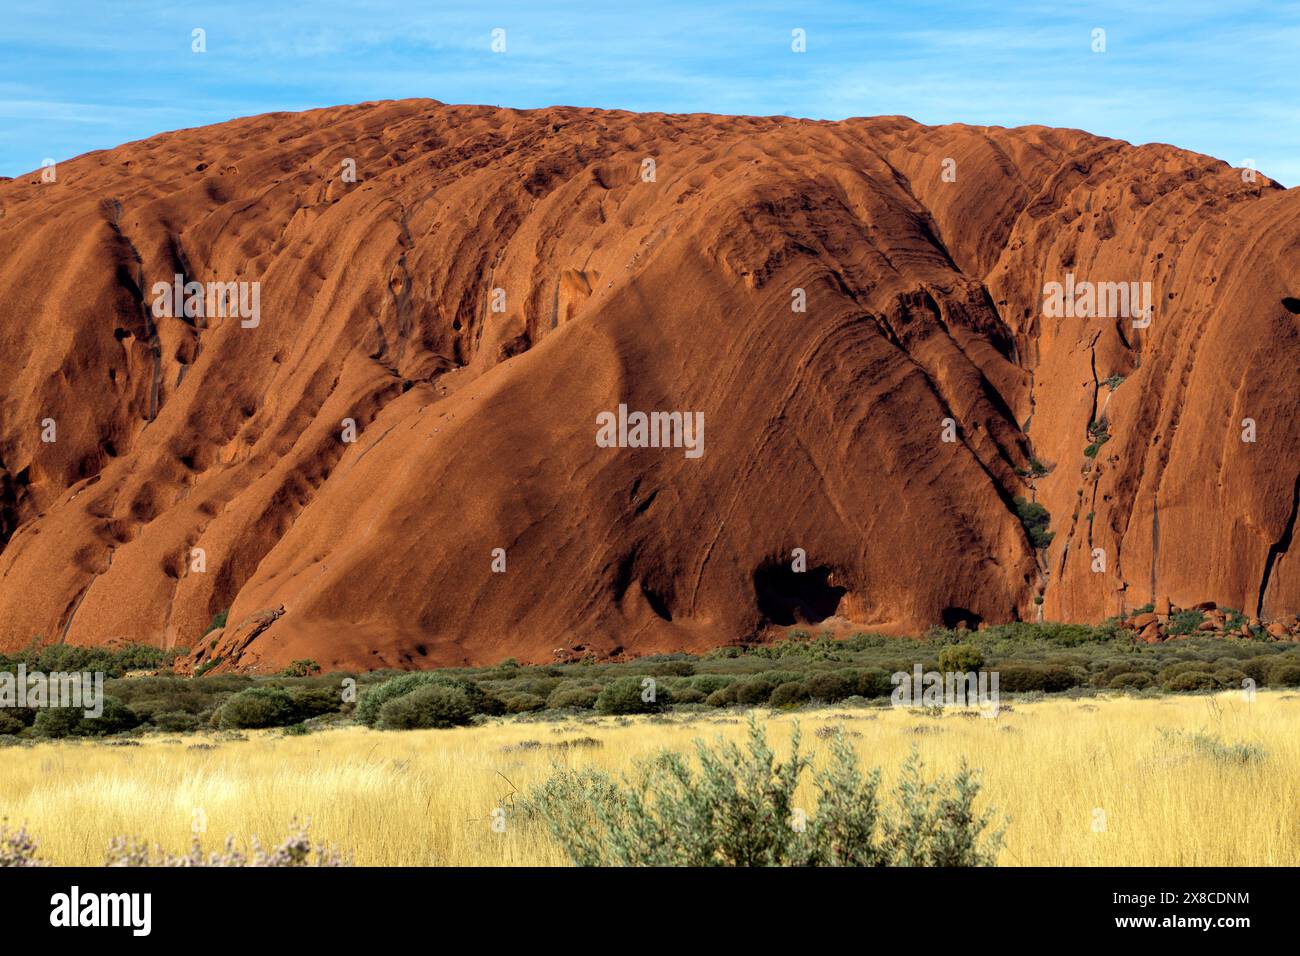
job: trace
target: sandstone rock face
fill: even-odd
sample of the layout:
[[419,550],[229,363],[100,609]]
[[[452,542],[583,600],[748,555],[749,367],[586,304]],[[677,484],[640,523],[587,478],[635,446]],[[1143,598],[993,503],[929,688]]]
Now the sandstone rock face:
[[[1300,193],[1170,146],[1139,147],[1070,130],[922,126],[901,117],[813,123],[782,118],[642,115],[575,109],[518,112],[414,100],[265,116],[168,134],[58,164],[55,183],[33,174],[0,185],[0,649],[41,641],[143,641],[194,648],[229,667],[266,670],[305,657],[327,668],[432,665],[706,649],[783,625],[839,620],[887,632],[1036,618],[1090,621],[1165,599],[1180,607],[1207,600],[1268,621],[1300,610],[1300,563],[1292,548],[1300,483]],[[599,447],[597,421],[618,409],[703,414],[702,455],[676,447]],[[1068,281],[1151,283],[1151,320],[1047,314],[1044,287]],[[258,317],[157,314],[158,289],[182,281],[257,284]],[[1017,512],[1016,497],[1047,507],[1051,545],[1036,551]],[[227,627],[203,636],[213,615],[228,610]]]

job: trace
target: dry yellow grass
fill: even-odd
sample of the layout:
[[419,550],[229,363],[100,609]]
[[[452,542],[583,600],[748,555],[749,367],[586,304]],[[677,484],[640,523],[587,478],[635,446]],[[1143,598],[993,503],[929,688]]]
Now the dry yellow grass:
[[[734,714],[709,713],[655,721],[606,718],[550,723],[497,722],[487,726],[443,731],[381,732],[349,727],[294,738],[267,731],[239,741],[200,737],[144,739],[137,747],[94,743],[51,743],[0,750],[0,817],[27,827],[41,842],[40,857],[58,864],[98,865],[112,835],[133,834],[178,851],[188,846],[197,810],[206,821],[205,845],[216,848],[229,832],[242,841],[257,833],[267,842],[285,833],[293,817],[310,817],[313,835],[354,853],[358,865],[528,865],[564,863],[564,857],[540,829],[515,826],[494,833],[489,816],[515,784],[522,791],[545,777],[553,760],[618,770],[659,747],[687,748],[695,737],[743,737],[745,723]],[[813,733],[823,726],[844,725],[866,764],[884,768],[887,786],[915,743],[931,771],[952,771],[963,755],[984,774],[983,805],[993,804],[1010,816],[1003,865],[1297,865],[1300,853],[1300,696],[1262,691],[1252,704],[1235,694],[1155,699],[1046,700],[1018,704],[994,721],[950,712],[938,718],[903,710],[820,710],[798,714],[807,746],[827,750]],[[1264,760],[1243,765],[1221,761],[1161,734],[1159,728],[1209,733],[1228,743],[1252,743],[1265,749]],[[784,754],[795,716],[763,712],[771,739]],[[524,741],[552,744],[583,737],[599,739],[602,747],[516,749]],[[1096,810],[1104,812],[1105,830],[1095,830]]]

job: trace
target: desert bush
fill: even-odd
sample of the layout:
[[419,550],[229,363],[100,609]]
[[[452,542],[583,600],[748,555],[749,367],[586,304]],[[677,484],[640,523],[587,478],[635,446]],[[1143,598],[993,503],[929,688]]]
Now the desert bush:
[[386,701],[380,709],[375,726],[384,730],[438,729],[469,724],[477,712],[466,686],[447,683],[425,683],[410,692]]
[[1123,660],[1106,666],[1093,676],[1092,683],[1098,687],[1107,687],[1114,686],[1112,682],[1119,677],[1129,675],[1142,675],[1148,677],[1147,684],[1151,682],[1152,672],[1141,661],[1129,660]]
[[503,709],[500,700],[482,690],[475,682],[459,676],[437,672],[416,672],[398,675],[366,690],[358,702],[355,713],[357,720],[368,726],[375,726],[379,719],[380,710],[389,702],[411,693],[420,687],[435,685],[460,688],[475,714],[493,715],[501,713]]
[[505,713],[510,714],[526,713],[545,709],[548,701],[540,696],[524,692],[518,692],[501,696],[504,707]]
[[654,662],[648,665],[649,674],[660,677],[687,677],[695,674],[695,665],[689,661],[683,660],[669,660]]
[[809,677],[804,683],[808,695],[813,699],[831,703],[837,702],[855,693],[857,689],[854,680],[844,674],[833,672],[822,672]]
[[673,704],[692,704],[705,702],[706,696],[703,692],[691,686],[688,685],[679,690],[675,688],[672,692]]
[[1050,515],[1044,506],[1036,502],[1031,502],[1024,498],[1019,496],[1014,499],[1015,510],[1034,548],[1041,549],[1048,547],[1054,537],[1054,533],[1049,531]]
[[1194,655],[1189,653],[1183,655],[1178,659],[1166,664],[1159,671],[1157,675],[1162,682],[1180,673],[1202,670],[1206,670],[1207,664]]
[[[602,689],[595,703],[595,709],[602,714],[627,714],[652,713],[660,711],[672,701],[671,693],[666,686],[656,682],[652,685],[642,685],[645,681],[654,679],[637,676],[628,676],[615,679]],[[653,699],[647,699],[650,694],[653,689]]]
[[556,688],[547,700],[547,707],[554,709],[593,709],[601,689],[598,685],[581,685],[565,684]]
[[105,695],[102,701],[102,713],[97,717],[86,717],[83,708],[69,707],[54,707],[38,709],[33,726],[34,732],[39,736],[53,738],[103,736],[130,730],[139,724],[139,718],[117,698]]
[[769,699],[769,704],[774,707],[785,707],[799,705],[809,700],[810,696],[808,690],[802,682],[787,682],[778,686],[773,690]]
[[1224,686],[1223,682],[1213,674],[1203,671],[1192,670],[1178,673],[1164,680],[1162,685],[1166,691],[1180,692],[1210,690]]
[[735,703],[745,706],[756,706],[766,703],[776,686],[773,681],[760,677],[755,677],[735,683],[728,690],[732,691]]
[[14,735],[20,733],[34,723],[36,715],[35,711],[29,708],[2,708],[0,712],[0,735]]
[[291,664],[279,673],[281,677],[300,678],[320,673],[321,668],[313,659],[298,659],[290,663]]
[[508,696],[520,694],[532,695],[546,700],[555,689],[563,685],[565,681],[558,677],[530,675],[480,686],[504,702]]
[[1238,688],[1242,687],[1247,676],[1244,672],[1234,667],[1219,666],[1212,672],[1222,687],[1227,687]]
[[342,694],[335,688],[315,686],[317,687],[294,687],[289,690],[294,710],[294,722],[339,712],[342,702]]
[[1295,687],[1300,686],[1300,663],[1280,663],[1269,671],[1269,684],[1278,687]]
[[997,669],[999,676],[999,690],[1007,692],[1057,692],[1076,686],[1080,683],[1078,676],[1069,669],[1058,665],[1012,665],[1000,665]]
[[1176,613],[1171,617],[1168,629],[1169,634],[1175,636],[1189,635],[1195,632],[1197,628],[1204,620],[1204,614],[1197,610],[1184,610]]
[[1150,674],[1143,672],[1127,672],[1114,675],[1104,686],[1114,689],[1129,689],[1140,690],[1151,686],[1152,678]]
[[979,649],[969,644],[959,644],[943,648],[939,656],[939,671],[945,673],[966,673],[980,670],[984,663],[984,657]]
[[690,679],[689,686],[699,691],[707,697],[715,692],[723,689],[735,682],[735,678],[728,675],[712,674],[695,675]]
[[855,685],[855,695],[867,698],[890,696],[894,687],[891,680],[891,672],[881,668],[870,668],[858,673]]
[[282,726],[295,722],[298,718],[293,697],[283,688],[253,686],[234,694],[223,703],[216,717],[218,726],[222,729],[252,729]]
[[712,747],[696,740],[696,771],[687,755],[667,750],[639,764],[631,780],[592,770],[560,770],[525,796],[518,810],[526,820],[541,820],[576,865],[797,866],[992,866],[1002,843],[1001,831],[985,835],[992,816],[976,814],[972,808],[980,787],[965,765],[951,781],[926,782],[916,750],[904,766],[891,809],[882,811],[879,800],[880,771],[863,774],[852,746],[840,732],[832,741],[830,765],[812,775],[818,798],[813,812],[804,817],[795,804],[795,793],[812,760],[800,754],[800,736],[796,727],[789,761],[778,762],[758,723],[750,718],[747,749],[722,740]]
[[154,713],[150,719],[150,724],[158,730],[171,733],[186,733],[198,730],[204,722],[198,715],[180,711],[174,712]]

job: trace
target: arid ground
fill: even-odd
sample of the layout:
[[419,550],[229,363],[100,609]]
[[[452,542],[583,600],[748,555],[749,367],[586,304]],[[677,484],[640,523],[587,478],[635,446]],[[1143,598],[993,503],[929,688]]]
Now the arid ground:
[[[11,826],[23,824],[40,842],[40,857],[60,864],[98,865],[112,836],[132,833],[177,852],[187,848],[198,820],[206,847],[218,848],[227,834],[273,842],[296,819],[310,818],[313,836],[352,854],[359,865],[528,865],[565,863],[565,856],[540,826],[519,823],[509,812],[513,797],[544,779],[554,763],[622,770],[659,748],[688,749],[692,738],[742,737],[745,715],[730,711],[649,717],[528,721],[510,718],[471,728],[393,733],[346,727],[294,737],[272,732],[142,739],[131,742],[52,742],[5,749],[0,797]],[[881,766],[887,785],[914,745],[931,771],[953,771],[963,753],[982,774],[981,808],[995,806],[1008,821],[1001,865],[1296,865],[1300,856],[1300,693],[1262,690],[1252,702],[1236,691],[1210,696],[1059,698],[1009,703],[995,720],[950,710],[940,715],[906,709],[831,707],[792,714],[759,711],[781,755],[797,719],[806,745],[824,754],[826,728],[844,726],[864,764]],[[507,809],[504,832],[491,827],[495,808]]]

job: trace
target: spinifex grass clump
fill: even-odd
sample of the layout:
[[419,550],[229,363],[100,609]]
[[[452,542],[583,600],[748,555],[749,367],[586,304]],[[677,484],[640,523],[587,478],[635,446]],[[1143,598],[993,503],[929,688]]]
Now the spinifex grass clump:
[[926,782],[915,748],[903,767],[892,807],[881,808],[879,770],[863,775],[855,751],[841,732],[832,737],[830,765],[812,775],[819,797],[808,813],[796,804],[795,793],[812,760],[799,752],[800,736],[796,725],[789,761],[778,763],[759,724],[750,718],[747,750],[725,741],[712,747],[696,740],[697,772],[686,754],[666,750],[638,766],[632,777],[619,781],[599,770],[559,770],[529,793],[521,805],[523,817],[541,819],[572,860],[579,865],[796,866],[992,866],[1002,845],[1002,830],[985,835],[992,816],[973,812],[980,785],[965,764],[950,781]]

